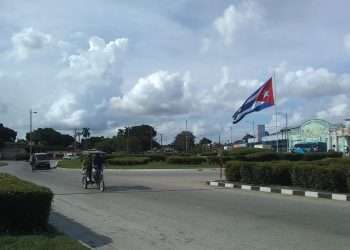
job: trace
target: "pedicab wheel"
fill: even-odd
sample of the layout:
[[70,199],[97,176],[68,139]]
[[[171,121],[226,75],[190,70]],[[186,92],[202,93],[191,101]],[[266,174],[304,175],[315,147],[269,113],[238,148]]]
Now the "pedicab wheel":
[[105,187],[104,180],[102,179],[99,184],[99,189],[102,193],[105,189]]
[[82,178],[82,187],[85,189],[87,189],[87,180],[85,176],[83,177]]

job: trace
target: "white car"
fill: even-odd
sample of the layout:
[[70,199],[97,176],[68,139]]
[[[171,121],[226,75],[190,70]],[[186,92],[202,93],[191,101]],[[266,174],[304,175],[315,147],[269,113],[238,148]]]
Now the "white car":
[[72,160],[77,159],[80,157],[72,153],[65,153],[63,157],[64,160]]
[[46,153],[33,153],[30,160],[31,167],[32,165],[32,170],[41,168],[45,168],[50,169],[50,158],[48,154]]

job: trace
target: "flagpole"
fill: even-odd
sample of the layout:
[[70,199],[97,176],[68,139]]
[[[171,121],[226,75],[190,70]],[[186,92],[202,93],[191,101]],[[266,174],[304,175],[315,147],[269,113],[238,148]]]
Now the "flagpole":
[[278,135],[278,129],[277,112],[277,91],[276,84],[277,86],[276,81],[276,71],[274,70],[273,74],[273,78],[274,94],[274,99],[275,113],[275,117],[276,133],[276,152],[279,152],[279,148]]

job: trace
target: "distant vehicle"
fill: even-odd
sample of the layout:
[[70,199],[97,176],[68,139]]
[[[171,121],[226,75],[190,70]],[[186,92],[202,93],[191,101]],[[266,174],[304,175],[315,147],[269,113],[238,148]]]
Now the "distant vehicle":
[[77,159],[80,157],[72,153],[64,153],[63,159],[66,160],[72,160]]
[[50,158],[48,154],[46,153],[34,153],[31,157],[30,162],[32,169],[32,170],[46,168],[46,169],[50,169]]
[[323,142],[318,142],[316,143],[299,143],[295,144],[292,150],[293,153],[299,153],[301,154],[313,152],[327,152],[327,144]]

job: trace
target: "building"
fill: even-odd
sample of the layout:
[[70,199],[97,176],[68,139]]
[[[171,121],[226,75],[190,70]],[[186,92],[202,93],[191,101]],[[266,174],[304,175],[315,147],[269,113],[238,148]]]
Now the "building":
[[[267,136],[263,136],[261,138],[252,138],[248,140],[248,146],[252,147],[260,145],[269,145],[272,149],[282,152],[290,151],[296,144],[305,143],[316,143],[319,145],[324,145],[324,150],[333,150],[341,152],[346,152],[350,144],[350,120],[346,120],[345,125],[341,124],[332,124],[327,121],[320,119],[311,119],[298,126],[285,128],[276,133]],[[259,127],[259,131],[263,128]]]

